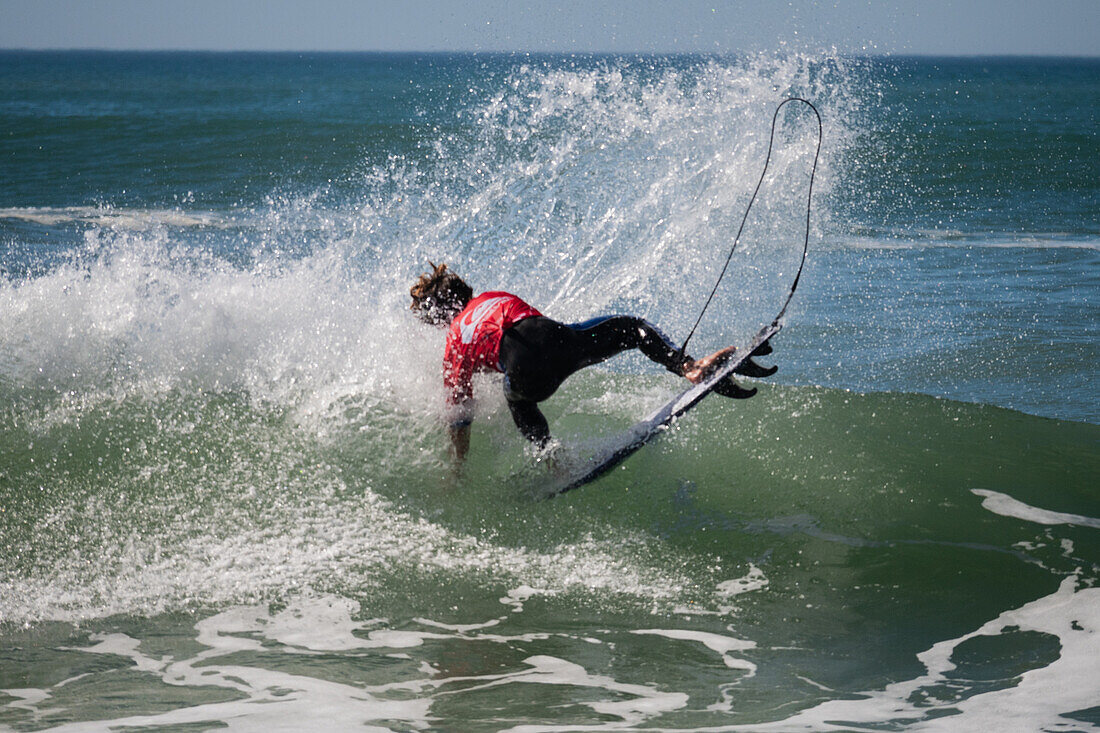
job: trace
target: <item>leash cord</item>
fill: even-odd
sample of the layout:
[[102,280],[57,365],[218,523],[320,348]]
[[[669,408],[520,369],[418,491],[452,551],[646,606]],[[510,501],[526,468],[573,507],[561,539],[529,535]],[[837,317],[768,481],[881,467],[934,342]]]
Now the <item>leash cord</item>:
[[763,170],[748,204],[739,228],[721,271],[691,330],[682,343],[679,355],[683,358],[689,341],[694,334],[717,291],[719,286],[727,271],[747,221],[749,213],[762,185],[770,163],[779,113],[785,105],[791,102],[801,102],[809,106],[817,118],[818,136],[807,196],[806,215],[806,223],[803,249],[799,266],[787,295],[786,300],[772,324],[776,326],[786,312],[799,282],[807,258],[813,185],[822,142],[822,123],[821,116],[816,107],[806,99],[798,97],[790,97],[781,102],[777,107],[773,116],[768,148]]

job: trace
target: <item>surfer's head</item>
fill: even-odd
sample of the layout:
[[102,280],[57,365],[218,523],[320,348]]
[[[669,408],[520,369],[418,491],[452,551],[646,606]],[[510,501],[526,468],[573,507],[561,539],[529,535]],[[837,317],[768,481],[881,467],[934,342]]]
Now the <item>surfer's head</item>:
[[448,326],[454,318],[466,305],[473,296],[472,288],[453,272],[449,271],[446,264],[437,265],[429,262],[432,268],[431,274],[422,274],[409,291],[412,298],[411,308],[421,320],[432,325]]

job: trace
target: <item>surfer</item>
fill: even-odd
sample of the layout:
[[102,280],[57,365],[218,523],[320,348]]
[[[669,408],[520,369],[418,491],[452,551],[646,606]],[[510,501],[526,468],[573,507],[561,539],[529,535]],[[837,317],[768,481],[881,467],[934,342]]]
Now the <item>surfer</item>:
[[[443,361],[444,383],[447,393],[450,436],[455,457],[461,461],[467,454],[472,413],[472,380],[475,372],[495,370],[504,374],[503,386],[508,407],[518,429],[537,449],[544,449],[551,440],[547,421],[537,404],[549,398],[572,373],[634,348],[672,372],[698,384],[735,351],[732,346],[696,361],[682,353],[666,336],[642,318],[620,315],[599,317],[581,323],[565,324],[552,320],[516,296],[503,291],[489,291],[474,297],[472,288],[444,264],[432,265],[432,273],[421,275],[410,291],[413,311],[426,323],[448,329]],[[734,399],[754,396],[756,389],[744,389],[727,377],[714,391]],[[778,367],[764,368],[749,358],[734,371],[756,378],[771,376]],[[765,355],[772,351],[766,340],[751,355]]]

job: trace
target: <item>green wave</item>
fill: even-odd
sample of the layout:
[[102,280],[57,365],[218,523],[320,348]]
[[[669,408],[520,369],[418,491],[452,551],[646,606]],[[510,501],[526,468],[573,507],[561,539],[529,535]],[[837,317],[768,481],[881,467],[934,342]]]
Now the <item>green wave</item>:
[[[711,396],[662,437],[591,486],[550,501],[532,501],[531,491],[547,474],[527,454],[502,405],[487,404],[477,423],[469,462],[459,475],[448,462],[444,435],[433,413],[406,414],[382,403],[351,402],[323,433],[297,419],[293,411],[230,393],[123,400],[7,413],[0,436],[4,584],[11,590],[41,592],[39,605],[10,604],[7,619],[29,613],[136,611],[280,596],[304,588],[395,588],[428,604],[442,571],[451,583],[495,584],[505,578],[572,591],[714,606],[723,569],[756,562],[778,584],[802,576],[810,559],[832,566],[831,588],[866,584],[858,578],[918,577],[923,563],[942,564],[961,576],[906,584],[910,592],[967,593],[996,565],[1007,573],[1030,572],[1041,587],[1070,572],[1095,578],[1099,539],[1089,526],[1052,526],[986,510],[981,492],[994,492],[1041,511],[1100,518],[1100,426],[1039,418],[1004,409],[906,394],[860,394],[825,388],[763,385],[756,399],[733,402]],[[662,378],[583,373],[547,404],[553,430],[572,451],[624,428],[676,385]],[[164,583],[133,587],[129,605],[107,589],[138,577],[156,567]],[[630,581],[613,582],[592,565],[621,565]],[[590,569],[571,581],[559,568],[570,563]],[[69,601],[56,595],[61,582],[76,586]],[[1014,580],[1015,594],[1035,591]]]

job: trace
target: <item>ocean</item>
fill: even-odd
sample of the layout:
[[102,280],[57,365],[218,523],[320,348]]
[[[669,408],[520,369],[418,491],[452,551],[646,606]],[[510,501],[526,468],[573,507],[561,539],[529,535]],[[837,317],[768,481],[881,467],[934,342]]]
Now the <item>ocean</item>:
[[[0,729],[80,731],[319,730],[420,731],[1086,731],[1100,727],[1100,60],[1048,58],[863,58],[791,51],[743,56],[21,52],[0,51]],[[745,339],[776,316],[799,263],[817,124],[804,106],[784,107],[768,172],[761,181],[774,109],[789,95],[812,100],[823,118],[805,269],[767,360],[780,368],[750,401],[711,396],[651,444],[595,483],[546,501],[539,494],[556,469],[525,450],[492,374],[479,381],[469,460],[459,469],[448,457],[440,368],[444,335],[411,316],[407,289],[430,262],[446,262],[479,290],[508,289],[562,322],[611,313],[639,314],[682,341],[718,276],[758,179],[761,186],[728,270],[690,345],[697,356]],[[684,385],[634,353],[577,373],[544,407],[564,455],[580,454],[623,431]]]

